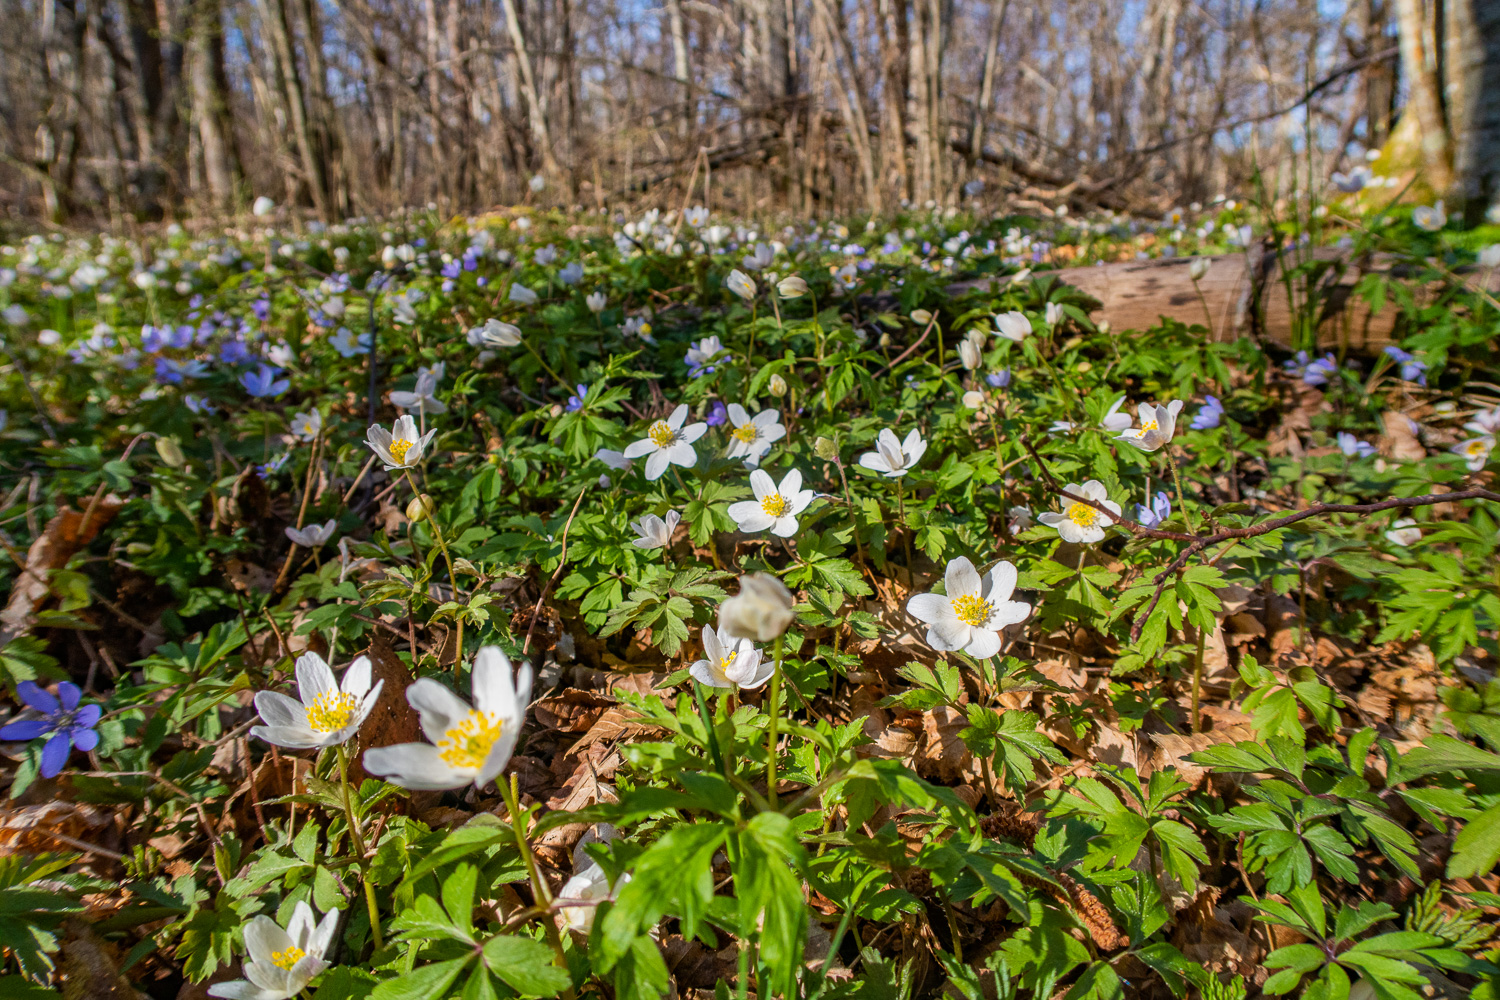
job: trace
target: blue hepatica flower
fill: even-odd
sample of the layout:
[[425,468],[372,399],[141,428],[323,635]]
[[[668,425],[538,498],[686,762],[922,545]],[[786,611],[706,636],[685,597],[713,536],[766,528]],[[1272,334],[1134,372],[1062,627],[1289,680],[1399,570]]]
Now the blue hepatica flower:
[[151,324],[146,324],[141,327],[142,345],[145,351],[149,353],[156,353],[162,350],[167,346],[166,331]]
[[567,412],[576,412],[582,409],[584,399],[588,391],[588,385],[580,383],[576,387],[576,394],[570,396],[567,401],[565,408]]
[[208,374],[207,366],[203,361],[194,359],[181,362],[166,358],[157,358],[155,364],[155,377],[158,382],[164,384],[180,384],[189,378],[200,378]]
[[998,388],[1003,388],[1008,387],[1011,381],[1011,372],[1008,368],[997,372],[991,373],[986,376],[986,381],[991,387]]
[[288,390],[289,379],[277,379],[282,370],[274,366],[262,363],[257,369],[243,373],[240,377],[241,384],[252,397],[259,398],[277,397]]
[[461,274],[463,267],[462,263],[458,260],[453,260],[444,264],[440,271],[443,278],[450,279],[456,279]]
[[1219,427],[1224,413],[1224,409],[1220,400],[1212,395],[1206,395],[1204,406],[1200,408],[1190,424],[1191,429],[1198,430],[1204,430]]
[[1327,384],[1329,380],[1337,375],[1338,365],[1333,355],[1329,353],[1318,359],[1311,359],[1306,351],[1298,351],[1294,358],[1283,363],[1284,368],[1288,374],[1299,378],[1309,387],[1319,387]]
[[211,402],[204,398],[193,394],[186,394],[183,399],[184,403],[191,412],[201,415],[206,415],[215,413],[216,409]]
[[270,311],[270,300],[266,297],[262,297],[255,300],[252,304],[252,310],[256,318],[263,322],[268,319]]
[[1342,431],[1337,434],[1336,438],[1339,449],[1345,456],[1362,458],[1375,454],[1376,450],[1370,443],[1359,440],[1351,433]]
[[239,365],[251,361],[251,352],[245,343],[237,339],[231,339],[224,342],[220,347],[219,356],[220,362],[227,365]]
[[1159,491],[1152,500],[1149,508],[1144,505],[1135,505],[1133,512],[1134,518],[1141,525],[1148,528],[1157,528],[1169,518],[1172,512],[1169,495],[1164,491]]
[[56,776],[66,763],[72,747],[88,752],[97,746],[99,738],[95,728],[101,716],[101,707],[96,704],[80,706],[81,688],[67,681],[59,683],[56,697],[32,681],[23,681],[16,688],[21,702],[42,717],[14,721],[0,728],[0,741],[28,741],[45,737],[47,741],[41,752],[40,774],[47,779]]
[[342,357],[349,358],[369,353],[371,344],[371,334],[363,333],[356,338],[347,327],[339,327],[333,336],[329,338],[329,342]]
[[1400,377],[1404,380],[1417,383],[1423,387],[1427,386],[1427,371],[1429,367],[1426,363],[1418,360],[1411,354],[1396,346],[1392,345],[1384,348],[1384,353],[1399,365]]
[[705,418],[705,423],[709,426],[719,426],[724,424],[727,419],[727,407],[722,401],[716,400],[711,404],[708,413]]
[[284,468],[290,458],[290,451],[283,452],[273,457],[269,462],[257,466],[257,469],[262,478],[268,477]]

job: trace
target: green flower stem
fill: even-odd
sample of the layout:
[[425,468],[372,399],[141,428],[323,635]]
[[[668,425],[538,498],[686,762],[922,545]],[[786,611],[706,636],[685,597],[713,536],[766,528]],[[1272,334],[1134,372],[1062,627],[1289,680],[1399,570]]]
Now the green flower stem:
[[[432,530],[435,541],[442,553],[447,567],[456,602],[459,595],[459,587],[453,563],[440,526],[433,512],[428,511],[426,519]],[[456,665],[462,662],[462,620],[458,621]],[[407,480],[415,498],[421,496],[411,475],[410,469],[407,469]]]
[[561,386],[565,388],[569,383],[556,373],[542,356],[528,340],[523,339],[522,343],[538,361],[545,371]]
[[1171,472],[1179,504],[1179,509],[1181,509],[1188,528],[1191,533],[1196,531],[1192,517],[1186,506],[1177,464],[1171,455],[1170,444],[1164,453],[1165,460]]
[[905,530],[906,526],[904,514],[904,477],[897,477],[898,499],[898,520],[897,529],[901,532],[907,568],[909,576],[914,575],[913,559],[910,536]]
[[[518,777],[512,772],[508,781],[502,776],[495,781],[506,804],[515,838],[530,880],[534,896],[540,907],[551,907],[552,896],[545,880],[541,877],[525,831],[525,818],[519,802]],[[568,966],[556,922],[549,918],[542,921],[549,941],[555,953],[557,967],[567,970]],[[568,989],[566,996],[572,997],[572,990]]]
[[700,714],[706,728],[708,745],[716,767],[721,775],[726,775],[726,770],[716,733],[714,716],[709,710],[703,690],[703,685],[696,680],[692,680],[691,684]]
[[777,765],[778,719],[780,708],[780,689],[782,669],[783,635],[778,635],[775,640],[774,649],[774,665],[768,692],[767,706],[768,710],[767,745],[768,758],[767,765],[767,800],[773,810],[777,808]]
[[351,837],[362,871],[362,878],[375,952],[379,952],[383,946],[378,904],[373,885],[369,880],[367,867],[366,848],[360,826],[353,809],[350,794],[347,763],[347,750],[345,744],[338,744],[336,753],[339,770],[343,806]]

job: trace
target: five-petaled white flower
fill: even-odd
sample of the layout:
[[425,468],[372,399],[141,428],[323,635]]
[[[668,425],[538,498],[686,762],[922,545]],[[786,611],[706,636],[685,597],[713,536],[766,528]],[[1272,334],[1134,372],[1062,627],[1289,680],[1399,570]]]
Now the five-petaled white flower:
[[754,280],[738,269],[732,269],[725,281],[725,287],[734,294],[748,301],[756,296],[757,289]]
[[1147,452],[1154,452],[1171,441],[1175,431],[1175,421],[1184,404],[1181,400],[1173,400],[1167,406],[1139,403],[1138,411],[1141,422],[1139,427],[1124,430],[1115,439],[1126,441]]
[[298,438],[304,441],[312,441],[318,437],[322,428],[322,420],[320,412],[315,409],[309,412],[300,412],[295,414],[291,422],[291,432]]
[[265,725],[251,728],[250,734],[275,745],[292,749],[315,749],[342,744],[354,735],[375,706],[383,685],[383,680],[371,685],[371,662],[365,655],[358,658],[347,668],[341,685],[337,682],[328,664],[317,653],[307,652],[298,658],[295,667],[298,689],[297,699],[275,691],[260,691],[254,698],[255,707]]
[[774,661],[766,660],[750,639],[732,637],[721,628],[717,630],[712,626],[705,626],[702,631],[705,658],[690,664],[689,671],[693,678],[708,686],[719,688],[734,688],[752,690],[760,687],[769,680],[775,668]]
[[[1057,530],[1063,541],[1080,544],[1092,544],[1103,540],[1105,536],[1105,527],[1112,523],[1100,510],[1093,506],[1063,496],[1061,500],[1063,508],[1061,512],[1048,512],[1040,514],[1036,519],[1042,523]],[[1090,480],[1082,485],[1068,483],[1064,488],[1067,493],[1094,501],[1117,516],[1121,513],[1121,506],[1108,498],[1107,490],[1099,480]]]
[[475,347],[518,347],[522,342],[522,335],[520,329],[514,325],[492,318],[481,325],[471,328],[467,335],[468,345]]
[[1480,472],[1487,463],[1491,452],[1495,448],[1496,438],[1488,436],[1481,436],[1476,438],[1453,445],[1449,451],[1464,457],[1466,466],[1470,472]]
[[337,519],[330,519],[322,524],[311,524],[299,529],[288,526],[285,530],[286,537],[298,545],[312,549],[318,549],[332,537],[337,528]]
[[320,923],[307,901],[299,901],[285,930],[264,914],[255,916],[244,927],[244,940],[248,958],[241,967],[246,979],[213,984],[207,991],[209,996],[231,1000],[287,1000],[298,995],[317,976],[329,967],[323,958],[333,941],[340,913],[338,909],[329,909]]
[[919,461],[927,448],[927,443],[922,437],[918,428],[910,431],[904,440],[898,440],[894,432],[888,428],[882,430],[877,438],[875,451],[863,453],[857,462],[860,466],[882,474],[887,478],[899,478],[907,474]]
[[431,743],[412,743],[368,749],[362,758],[365,770],[404,788],[419,790],[456,789],[470,783],[481,789],[503,771],[516,745],[530,698],[532,675],[530,664],[523,661],[513,681],[511,661],[498,646],[485,646],[475,656],[471,678],[473,707],[435,679],[422,677],[407,688],[407,700],[418,713],[421,728]]
[[978,660],[996,655],[1001,647],[1000,632],[1007,626],[1021,623],[1031,614],[1031,604],[1010,600],[1017,580],[1017,570],[1011,563],[1003,561],[992,567],[987,579],[982,577],[968,558],[961,556],[949,562],[945,576],[945,595],[929,593],[915,595],[908,601],[907,612],[929,626],[927,641],[935,650],[962,650]]
[[1122,396],[1114,402],[1101,421],[1101,425],[1105,430],[1117,433],[1130,429],[1134,419],[1127,413],[1120,413],[1119,410],[1126,401],[1126,397]]
[[1385,537],[1393,543],[1404,547],[1413,545],[1420,541],[1422,537],[1421,529],[1416,526],[1416,520],[1409,518],[1402,518],[1393,522],[1391,529],[1385,532]]
[[690,468],[697,463],[697,456],[692,444],[707,431],[706,422],[697,422],[684,426],[688,411],[687,404],[679,404],[668,418],[655,420],[648,429],[647,437],[629,444],[622,454],[626,460],[647,456],[645,471],[647,480],[653,481],[661,477],[672,464]]
[[437,431],[429,430],[426,435],[419,435],[415,420],[408,413],[398,418],[390,431],[379,425],[371,425],[368,429],[366,443],[384,463],[386,471],[411,468],[420,464],[426,445]]
[[435,394],[437,387],[445,372],[445,363],[441,362],[430,368],[420,367],[414,391],[392,391],[389,395],[392,405],[407,410],[416,410],[424,414],[436,415],[446,413],[446,405],[436,398]]
[[997,335],[1017,343],[1022,341],[1033,332],[1031,321],[1020,311],[1012,310],[1002,314],[993,315]]
[[669,510],[664,519],[654,514],[648,514],[628,526],[640,536],[632,541],[634,545],[643,549],[664,548],[670,544],[671,537],[682,516],[676,510]]
[[802,489],[802,474],[796,468],[789,471],[778,487],[764,470],[757,469],[751,472],[750,481],[756,499],[737,502],[728,506],[728,513],[742,532],[757,532],[769,529],[777,537],[792,537],[798,529],[797,517],[814,499],[815,491]]
[[767,408],[751,418],[743,406],[737,403],[731,403],[726,407],[728,417],[734,428],[729,433],[731,441],[726,456],[730,458],[743,458],[750,467],[757,466],[761,458],[770,451],[774,443],[786,436],[786,428],[779,422],[779,412],[772,408]]

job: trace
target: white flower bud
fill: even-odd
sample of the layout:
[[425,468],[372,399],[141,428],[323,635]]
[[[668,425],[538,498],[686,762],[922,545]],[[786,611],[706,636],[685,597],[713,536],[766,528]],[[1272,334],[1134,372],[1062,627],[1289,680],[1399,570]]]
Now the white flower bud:
[[788,387],[784,378],[779,374],[774,374],[769,379],[767,385],[767,391],[773,395],[779,397],[783,396],[788,392]]
[[435,503],[428,494],[420,494],[412,498],[407,505],[405,513],[408,519],[413,522],[419,522],[432,516],[435,512]]
[[792,594],[780,580],[768,573],[756,573],[741,577],[739,594],[723,602],[719,615],[719,626],[730,636],[764,642],[773,640],[785,632],[794,619],[793,607],[795,602]]

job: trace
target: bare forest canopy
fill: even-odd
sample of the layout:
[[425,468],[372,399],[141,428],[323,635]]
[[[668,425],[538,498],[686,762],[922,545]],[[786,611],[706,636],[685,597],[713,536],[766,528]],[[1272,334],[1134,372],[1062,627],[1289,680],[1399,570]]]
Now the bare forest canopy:
[[1500,189],[1500,0],[1359,0],[1344,6],[1318,0],[1055,0],[662,0],[658,3],[576,0],[0,0],[0,203],[13,218],[113,222],[225,214],[265,195],[327,220],[431,203],[451,212],[525,200],[601,209],[639,198],[684,198],[686,184],[728,212],[827,215],[976,199],[985,204],[1156,211],[1246,188],[1256,166],[1276,168],[1279,187],[1319,185],[1384,146],[1388,163],[1481,213]]

